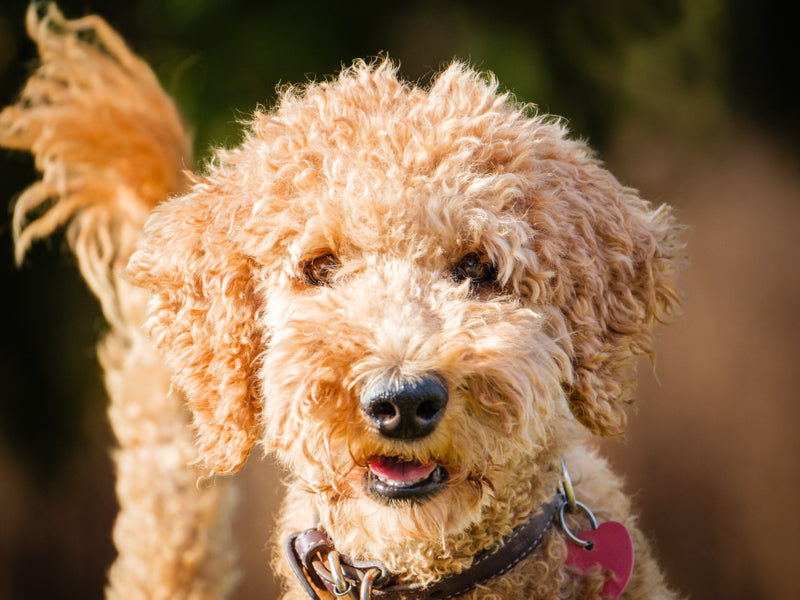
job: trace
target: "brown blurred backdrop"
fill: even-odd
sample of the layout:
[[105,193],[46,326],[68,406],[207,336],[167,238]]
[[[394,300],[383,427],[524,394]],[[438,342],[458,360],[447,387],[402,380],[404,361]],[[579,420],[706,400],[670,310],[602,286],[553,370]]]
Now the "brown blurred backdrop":
[[[203,159],[211,145],[233,145],[238,139],[237,121],[258,103],[271,104],[276,84],[329,75],[354,58],[389,52],[409,78],[424,78],[455,55],[493,72],[518,98],[567,117],[576,135],[588,138],[623,182],[640,189],[651,201],[673,203],[689,230],[691,264],[683,279],[687,298],[683,320],[661,330],[655,373],[643,362],[638,407],[626,441],[602,444],[626,477],[673,586],[694,598],[763,599],[800,597],[800,577],[794,566],[795,539],[800,538],[798,408],[795,385],[800,315],[800,120],[797,108],[797,35],[778,0],[561,1],[349,3],[345,6],[313,0],[284,6],[249,0],[76,0],[60,3],[68,17],[96,11],[106,17],[152,65],[196,131],[196,152]],[[60,238],[37,246],[20,271],[13,266],[9,220],[14,197],[36,176],[29,156],[0,153],[0,203],[8,208],[0,222],[1,336],[0,341],[0,599],[101,598],[106,568],[114,556],[109,533],[116,510],[108,448],[113,444],[104,413],[105,399],[92,346],[104,327],[96,304],[82,285]],[[245,574],[234,598],[275,598],[265,550],[280,489],[272,462],[252,460],[239,476],[243,494],[237,525]],[[0,103],[11,102],[35,61],[34,49],[22,31],[24,0],[0,8]]]

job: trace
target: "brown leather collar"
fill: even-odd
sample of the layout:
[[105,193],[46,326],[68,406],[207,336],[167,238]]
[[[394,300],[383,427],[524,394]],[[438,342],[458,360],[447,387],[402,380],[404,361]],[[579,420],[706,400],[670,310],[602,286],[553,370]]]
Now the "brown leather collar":
[[[448,600],[472,590],[476,586],[508,571],[538,547],[554,520],[565,499],[559,492],[550,502],[541,505],[540,510],[526,522],[516,527],[499,548],[491,552],[484,552],[476,556],[471,566],[465,570],[427,586],[397,584],[390,573],[379,563],[352,561],[340,555],[341,570],[346,584],[358,591],[367,577],[371,582],[371,597],[384,600]],[[317,590],[326,590],[333,592],[336,577],[328,566],[328,555],[336,550],[322,528],[315,528],[289,535],[285,543],[285,552],[295,574],[311,600],[320,600]]]

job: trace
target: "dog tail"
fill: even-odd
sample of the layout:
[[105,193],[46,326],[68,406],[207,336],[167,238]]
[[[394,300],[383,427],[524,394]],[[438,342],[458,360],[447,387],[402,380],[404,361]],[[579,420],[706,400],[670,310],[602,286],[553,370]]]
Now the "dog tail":
[[0,112],[0,145],[31,152],[43,177],[22,194],[15,206],[13,225],[17,262],[21,262],[33,242],[66,225],[67,238],[87,283],[100,300],[107,320],[116,327],[126,319],[118,302],[115,274],[125,266],[152,207],[186,186],[185,170],[191,163],[191,139],[171,99],[163,91],[151,69],[128,49],[120,37],[97,15],[67,21],[52,3],[42,15],[34,4],[27,12],[27,30],[39,49],[42,64],[29,79],[17,103]]
[[21,262],[32,243],[63,227],[82,274],[99,301],[111,329],[98,349],[110,401],[107,413],[119,445],[114,451],[119,509],[113,536],[119,554],[109,572],[108,598],[224,598],[235,583],[229,518],[234,498],[231,485],[196,485],[207,472],[201,469],[184,397],[172,386],[169,369],[142,330],[149,293],[129,282],[123,272],[153,207],[189,185],[190,137],[171,99],[164,93],[152,71],[101,18],[93,16],[67,21],[52,4],[42,13],[33,5],[27,12],[27,30],[39,48],[41,63],[24,88],[17,103],[0,112],[0,145],[32,153],[42,178],[19,196],[13,218],[17,262]]

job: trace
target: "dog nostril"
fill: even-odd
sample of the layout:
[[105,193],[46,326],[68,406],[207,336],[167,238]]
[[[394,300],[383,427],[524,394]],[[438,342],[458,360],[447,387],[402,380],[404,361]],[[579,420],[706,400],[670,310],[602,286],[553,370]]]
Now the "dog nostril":
[[424,423],[428,423],[437,418],[441,409],[432,401],[424,401],[418,406],[416,414],[418,419],[419,420]]
[[396,407],[391,402],[383,401],[375,404],[371,410],[371,415],[379,425],[381,429],[391,430],[397,427],[400,421],[400,415]]

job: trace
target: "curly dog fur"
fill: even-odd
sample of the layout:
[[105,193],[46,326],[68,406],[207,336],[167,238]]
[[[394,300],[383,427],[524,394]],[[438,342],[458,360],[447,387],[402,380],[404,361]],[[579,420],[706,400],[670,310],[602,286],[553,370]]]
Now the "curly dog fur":
[[[577,496],[602,520],[625,522],[634,539],[637,563],[624,598],[671,598],[617,478],[591,446],[592,435],[611,437],[623,434],[637,355],[652,354],[653,326],[679,312],[676,272],[684,252],[679,229],[667,207],[654,209],[614,178],[583,143],[569,138],[564,123],[515,104],[494,81],[457,62],[441,72],[426,89],[402,82],[391,62],[355,63],[333,80],[284,90],[274,110],[256,112],[238,149],[219,150],[203,172],[190,172],[190,144],[184,125],[148,67],[97,16],[68,22],[52,6],[44,16],[30,10],[27,24],[43,59],[17,104],[0,114],[0,144],[33,152],[44,176],[19,199],[14,219],[19,259],[33,240],[64,224],[83,273],[102,305],[111,329],[101,348],[115,433],[120,513],[113,536],[120,554],[109,574],[109,598],[225,597],[234,583],[233,553],[228,522],[233,503],[229,479],[257,444],[277,456],[289,472],[279,535],[311,527],[314,514],[344,556],[382,561],[399,581],[426,584],[469,567],[476,554],[492,548],[554,495],[564,457],[575,480]],[[578,574],[564,567],[568,542],[552,527],[541,547],[515,567],[462,597],[482,599],[598,597],[604,573]],[[446,389],[446,404],[423,435],[387,435],[363,405],[371,390],[433,379]],[[446,478],[425,495],[399,500],[370,486],[375,477],[403,477],[403,468]],[[279,555],[274,566],[286,579],[285,599],[305,597]]]

